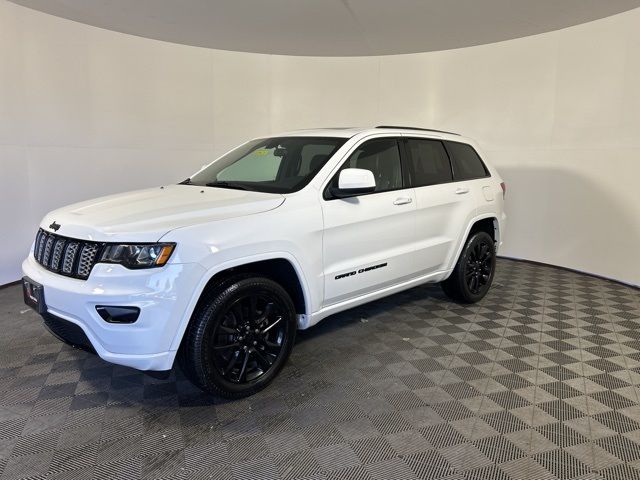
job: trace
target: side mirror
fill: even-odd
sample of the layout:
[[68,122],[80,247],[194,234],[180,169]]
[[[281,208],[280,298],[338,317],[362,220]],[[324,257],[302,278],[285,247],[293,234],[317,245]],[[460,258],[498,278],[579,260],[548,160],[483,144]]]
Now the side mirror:
[[376,185],[374,175],[370,170],[355,168],[348,168],[341,171],[339,176],[337,188],[333,187],[330,192],[334,197],[343,198],[368,193],[375,191]]

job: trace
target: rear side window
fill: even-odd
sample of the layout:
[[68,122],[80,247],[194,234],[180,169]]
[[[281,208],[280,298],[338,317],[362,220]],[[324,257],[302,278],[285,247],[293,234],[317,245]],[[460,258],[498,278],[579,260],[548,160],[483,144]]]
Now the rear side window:
[[450,162],[446,151],[442,143],[438,140],[416,139],[407,139],[407,147],[409,152],[412,175],[412,182],[414,187],[426,186],[450,182],[453,180]]
[[487,177],[489,173],[482,161],[474,149],[468,144],[453,142],[445,142],[447,150],[451,159],[453,169],[453,173],[455,181],[459,181]]

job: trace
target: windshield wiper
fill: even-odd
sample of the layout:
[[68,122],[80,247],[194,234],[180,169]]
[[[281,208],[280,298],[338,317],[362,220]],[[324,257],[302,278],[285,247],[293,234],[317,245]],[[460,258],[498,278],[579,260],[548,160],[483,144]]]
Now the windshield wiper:
[[234,189],[243,190],[250,190],[249,188],[243,185],[237,183],[224,181],[214,181],[216,182],[212,182],[206,183],[207,188],[208,187],[214,187]]
[[186,179],[181,182],[179,182],[179,185],[187,185],[191,184],[191,180],[192,179],[188,178]]

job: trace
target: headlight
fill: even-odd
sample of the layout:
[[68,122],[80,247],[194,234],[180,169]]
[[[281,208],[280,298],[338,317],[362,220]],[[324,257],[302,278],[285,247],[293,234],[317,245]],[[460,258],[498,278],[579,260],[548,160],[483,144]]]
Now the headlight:
[[160,243],[158,244],[111,244],[106,246],[100,258],[100,262],[105,263],[117,263],[131,269],[149,268],[160,267],[166,264],[176,245],[172,243]]

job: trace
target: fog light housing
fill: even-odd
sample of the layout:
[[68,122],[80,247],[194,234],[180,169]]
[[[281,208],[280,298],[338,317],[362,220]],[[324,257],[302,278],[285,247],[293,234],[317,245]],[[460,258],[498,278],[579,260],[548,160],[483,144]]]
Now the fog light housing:
[[138,319],[140,312],[140,308],[136,307],[116,306],[95,306],[96,310],[103,320],[104,320],[108,323],[119,324],[129,324],[133,323]]

